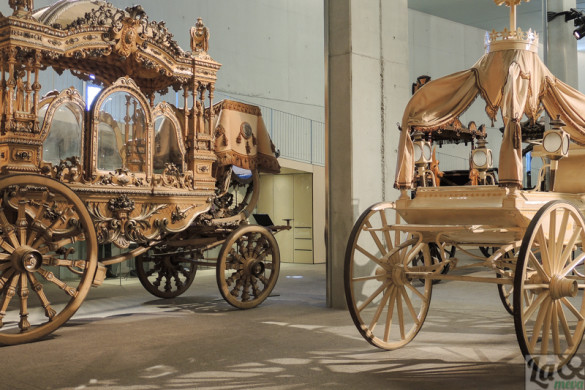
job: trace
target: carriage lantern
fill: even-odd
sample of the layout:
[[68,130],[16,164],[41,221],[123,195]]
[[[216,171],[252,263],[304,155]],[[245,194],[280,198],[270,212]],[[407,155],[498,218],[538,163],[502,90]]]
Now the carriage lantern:
[[544,132],[542,144],[546,152],[546,156],[552,160],[558,160],[568,155],[570,139],[570,135],[561,128],[566,125],[560,118],[558,115],[556,119],[551,121],[552,128]]
[[423,132],[418,131],[414,133],[414,156],[415,164],[418,168],[430,163],[432,158],[431,153],[431,145],[429,141],[425,141]]
[[481,172],[484,172],[493,166],[492,150],[486,147],[488,142],[483,138],[477,139],[477,148],[471,152],[471,162],[472,168],[476,169]]

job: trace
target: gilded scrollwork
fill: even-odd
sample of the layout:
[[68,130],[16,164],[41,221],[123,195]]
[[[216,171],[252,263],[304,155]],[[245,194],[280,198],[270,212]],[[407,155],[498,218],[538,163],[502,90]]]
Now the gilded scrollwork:
[[107,211],[103,211],[102,203],[97,202],[88,205],[88,209],[93,219],[99,243],[106,243],[110,242],[121,248],[128,248],[131,243],[146,243],[150,240],[158,238],[161,234],[161,229],[153,229],[154,222],[152,217],[160,211],[169,206],[166,204],[142,204],[141,213],[135,217],[131,216],[135,208],[135,202],[125,194],[118,197],[110,199],[107,205]]

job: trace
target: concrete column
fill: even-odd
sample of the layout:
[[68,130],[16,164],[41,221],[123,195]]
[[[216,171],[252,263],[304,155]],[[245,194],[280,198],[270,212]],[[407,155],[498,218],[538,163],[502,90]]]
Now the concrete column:
[[344,257],[347,241],[353,225],[363,210],[375,202],[397,199],[397,193],[393,188],[396,153],[399,135],[396,124],[401,121],[402,112],[410,96],[410,85],[408,63],[408,13],[407,0],[325,0],[326,62],[327,76],[326,99],[328,207],[327,250],[328,305],[335,308],[345,308],[343,280]]
[[[564,15],[561,15],[548,23],[548,46],[547,65],[551,72],[559,79],[565,82],[575,88],[578,88],[577,40],[573,37],[573,32],[575,28],[573,21],[565,22]],[[548,0],[548,11],[557,12],[567,11],[571,8],[576,8],[576,0]]]

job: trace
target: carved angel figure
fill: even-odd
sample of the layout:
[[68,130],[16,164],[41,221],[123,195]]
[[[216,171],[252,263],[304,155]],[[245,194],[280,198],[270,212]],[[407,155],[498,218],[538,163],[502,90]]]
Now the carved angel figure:
[[34,9],[34,0],[9,0],[9,5],[12,9],[16,10],[20,10],[25,9],[31,11]]
[[191,42],[191,48],[193,52],[207,52],[209,47],[209,40],[210,34],[208,29],[204,25],[201,18],[198,18],[195,26],[190,28]]

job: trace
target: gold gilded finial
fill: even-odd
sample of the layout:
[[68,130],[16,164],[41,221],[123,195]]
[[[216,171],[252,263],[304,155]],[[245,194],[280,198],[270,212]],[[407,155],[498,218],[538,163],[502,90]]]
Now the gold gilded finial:
[[499,6],[503,5],[504,4],[509,7],[510,7],[510,31],[512,31],[516,30],[516,6],[520,5],[523,2],[521,1],[528,2],[531,0],[494,0],[495,3]]

